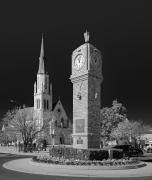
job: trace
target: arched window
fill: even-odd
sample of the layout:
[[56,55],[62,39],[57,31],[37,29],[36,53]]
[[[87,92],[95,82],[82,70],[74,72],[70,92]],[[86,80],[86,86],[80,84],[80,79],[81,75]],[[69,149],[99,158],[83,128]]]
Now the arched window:
[[61,121],[61,128],[64,128],[64,120],[62,116]]
[[47,99],[47,110],[49,110],[49,101]]
[[36,103],[37,101],[37,109],[40,109],[40,99],[37,99]]
[[47,84],[48,80],[47,82],[47,77],[45,77],[45,90],[47,90],[47,86],[48,82]]
[[60,144],[64,144],[64,136],[62,136],[58,139],[60,140]]
[[44,110],[46,110],[46,100],[44,98]]

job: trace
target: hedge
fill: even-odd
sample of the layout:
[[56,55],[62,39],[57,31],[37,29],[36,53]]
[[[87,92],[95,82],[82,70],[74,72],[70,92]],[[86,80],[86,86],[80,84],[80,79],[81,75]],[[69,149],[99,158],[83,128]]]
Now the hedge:
[[[51,148],[50,146],[49,153],[51,157],[52,157],[68,159],[83,160],[98,160],[102,161],[104,159],[108,159],[109,157],[109,155],[108,150],[98,149],[75,149],[71,147],[52,146]],[[123,156],[122,152],[121,152],[117,150],[113,150],[113,158],[118,159],[122,158]]]

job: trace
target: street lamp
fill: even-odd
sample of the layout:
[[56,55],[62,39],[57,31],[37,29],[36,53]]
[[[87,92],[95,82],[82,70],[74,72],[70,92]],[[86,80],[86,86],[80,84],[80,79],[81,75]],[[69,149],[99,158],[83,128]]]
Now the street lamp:
[[52,120],[50,123],[50,135],[52,140],[52,144],[54,147],[55,143],[55,124],[56,120],[54,116],[53,115]]

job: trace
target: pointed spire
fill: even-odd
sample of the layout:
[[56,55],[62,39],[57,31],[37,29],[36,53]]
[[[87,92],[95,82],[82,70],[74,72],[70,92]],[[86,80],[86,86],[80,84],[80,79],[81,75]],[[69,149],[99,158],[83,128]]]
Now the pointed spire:
[[88,43],[89,41],[89,33],[86,29],[86,33],[85,31],[84,36],[85,43]]
[[43,34],[42,32],[42,37],[41,46],[40,57],[44,57],[44,47],[43,38]]
[[45,73],[44,64],[44,49],[43,36],[43,32],[42,35],[42,39],[41,44],[41,48],[39,60],[39,67],[38,74],[44,74]]

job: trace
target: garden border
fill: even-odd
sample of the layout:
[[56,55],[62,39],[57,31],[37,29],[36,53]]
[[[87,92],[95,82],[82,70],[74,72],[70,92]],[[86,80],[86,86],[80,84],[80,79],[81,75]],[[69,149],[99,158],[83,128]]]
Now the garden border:
[[64,164],[60,164],[50,163],[42,161],[34,161],[33,158],[30,161],[30,163],[32,163],[39,166],[39,165],[42,166],[40,165],[56,166],[57,168],[62,166],[62,168],[69,169],[70,166],[70,170],[72,167],[73,171],[75,168],[76,170],[81,169],[85,169],[89,170],[87,169],[98,170],[119,170],[134,169],[140,168],[146,166],[147,164],[143,162],[140,162],[136,164],[119,165],[121,166],[117,165],[114,166],[110,165],[93,165],[95,164],[89,165],[77,165],[67,164],[69,165]]

